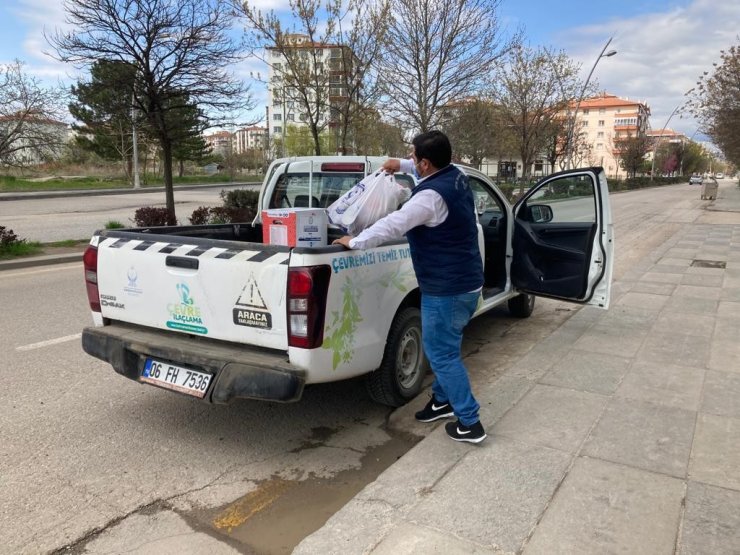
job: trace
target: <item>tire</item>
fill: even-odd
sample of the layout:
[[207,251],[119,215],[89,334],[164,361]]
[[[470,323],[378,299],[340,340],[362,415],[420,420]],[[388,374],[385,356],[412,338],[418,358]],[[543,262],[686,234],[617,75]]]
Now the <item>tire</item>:
[[508,301],[508,308],[511,315],[518,318],[527,318],[532,314],[535,303],[535,296],[528,294],[521,294]]
[[375,402],[392,407],[402,406],[419,394],[428,368],[428,363],[423,352],[420,309],[413,307],[408,307],[400,310],[396,315],[391,326],[386,343],[382,362],[379,368],[367,375],[366,384],[369,395]]

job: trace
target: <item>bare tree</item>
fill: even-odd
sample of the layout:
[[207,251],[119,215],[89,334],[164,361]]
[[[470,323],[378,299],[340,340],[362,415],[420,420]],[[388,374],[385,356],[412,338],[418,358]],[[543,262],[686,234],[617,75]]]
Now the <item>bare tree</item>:
[[[323,153],[321,136],[328,126],[334,127],[343,151],[347,150],[348,129],[354,116],[360,111],[369,97],[367,79],[369,71],[378,54],[384,28],[380,25],[388,11],[388,0],[373,3],[369,0],[330,0],[324,5],[321,0],[289,0],[293,24],[286,26],[275,11],[263,13],[246,1],[234,0],[235,9],[246,19],[248,33],[245,39],[250,52],[272,68],[273,81],[267,85],[272,87],[273,99],[284,107],[297,104],[301,121],[305,122],[313,139],[315,155]],[[283,121],[284,129],[289,122]]]
[[499,105],[506,120],[516,134],[519,154],[523,165],[523,176],[526,180],[530,175],[532,163],[540,153],[545,152],[552,137],[554,121],[562,117],[562,113],[576,96],[579,88],[578,71],[580,66],[571,60],[562,52],[554,56],[544,49],[521,46],[512,50],[505,59],[498,63],[493,74],[489,91],[494,102]]
[[389,0],[370,2],[366,0],[348,0],[347,10],[342,14],[342,0],[335,0],[330,9],[335,15],[337,22],[335,41],[346,48],[339,49],[342,57],[341,62],[330,68],[330,86],[336,80],[340,81],[342,94],[334,98],[331,107],[339,117],[334,124],[339,126],[339,148],[342,154],[346,154],[356,146],[348,144],[351,137],[350,132],[356,119],[362,118],[369,108],[373,107],[380,93],[380,83],[377,73],[372,71],[381,54],[385,38],[386,24],[390,11]]
[[488,100],[472,97],[444,107],[441,125],[442,130],[447,134],[453,147],[453,159],[460,161],[464,161],[475,167],[479,167],[484,158],[492,156],[502,150],[502,145],[510,141],[511,134],[497,106]]
[[736,165],[740,166],[740,135],[738,131],[740,127],[740,43],[720,52],[722,62],[714,64],[714,68],[711,73],[705,71],[697,83],[696,88],[690,91],[690,109],[699,119],[704,130],[720,148],[726,157]]
[[62,90],[43,87],[37,79],[24,72],[23,62],[17,61],[0,68],[0,165],[8,167],[21,167],[42,162],[61,152],[67,133],[67,125],[61,121],[64,112]]
[[213,121],[234,110],[249,110],[252,106],[251,94],[226,68],[239,60],[238,50],[228,35],[232,21],[230,7],[222,0],[64,0],[70,31],[58,31],[47,37],[60,60],[82,66],[89,66],[100,60],[125,62],[134,66],[137,76],[132,93],[134,106],[145,115],[162,151],[167,209],[175,220],[172,165],[176,115],[180,112],[190,110],[193,104],[202,107]]
[[392,16],[388,23],[386,52],[379,58],[378,69],[383,79],[387,110],[386,114],[405,128],[420,132],[425,132],[438,126],[444,106],[474,94],[481,89],[490,67],[519,40],[518,35],[508,41],[503,38],[498,16],[499,0],[393,0],[391,6]]

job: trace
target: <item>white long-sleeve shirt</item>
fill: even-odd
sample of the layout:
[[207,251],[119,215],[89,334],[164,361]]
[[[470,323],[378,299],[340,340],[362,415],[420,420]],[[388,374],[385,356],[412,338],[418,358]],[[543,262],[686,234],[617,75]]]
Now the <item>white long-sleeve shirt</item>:
[[[363,249],[372,248],[388,241],[402,238],[408,230],[421,225],[436,227],[445,221],[449,212],[446,204],[442,197],[435,191],[428,189],[413,196],[398,210],[379,220],[374,224],[349,241],[350,249]],[[400,170],[405,173],[412,173],[414,169],[414,164],[412,160],[402,159]],[[426,178],[424,178],[419,181],[420,185]]]

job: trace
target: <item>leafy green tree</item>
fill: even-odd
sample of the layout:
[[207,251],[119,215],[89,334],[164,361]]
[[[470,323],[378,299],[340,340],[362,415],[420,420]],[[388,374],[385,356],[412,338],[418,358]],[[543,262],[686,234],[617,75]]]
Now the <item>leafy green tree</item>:
[[[132,100],[135,78],[135,68],[130,64],[117,61],[99,60],[91,65],[89,81],[80,80],[76,85],[72,85],[70,91],[74,99],[68,106],[70,113],[76,121],[72,128],[77,132],[76,141],[79,146],[107,160],[123,160],[126,174],[131,177],[132,135]],[[145,121],[141,115],[135,123],[141,127]]]
[[650,151],[650,140],[644,136],[628,136],[620,138],[614,140],[614,147],[615,157],[619,159],[620,165],[627,173],[628,177],[635,177],[637,173],[643,169],[645,155]]

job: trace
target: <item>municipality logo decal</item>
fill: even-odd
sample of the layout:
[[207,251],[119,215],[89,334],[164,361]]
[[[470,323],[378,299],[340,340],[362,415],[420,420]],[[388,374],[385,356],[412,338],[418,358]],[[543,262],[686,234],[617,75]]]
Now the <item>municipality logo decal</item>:
[[138,287],[138,274],[135,268],[133,266],[128,269],[126,276],[127,280],[127,285],[123,288],[124,292],[130,295],[137,296],[143,293],[143,290]]
[[184,283],[178,283],[176,287],[179,302],[167,304],[167,309],[170,314],[170,319],[166,324],[169,328],[177,330],[202,334],[207,334],[208,331],[204,324],[200,309],[197,305],[195,300],[191,295],[189,286]]

